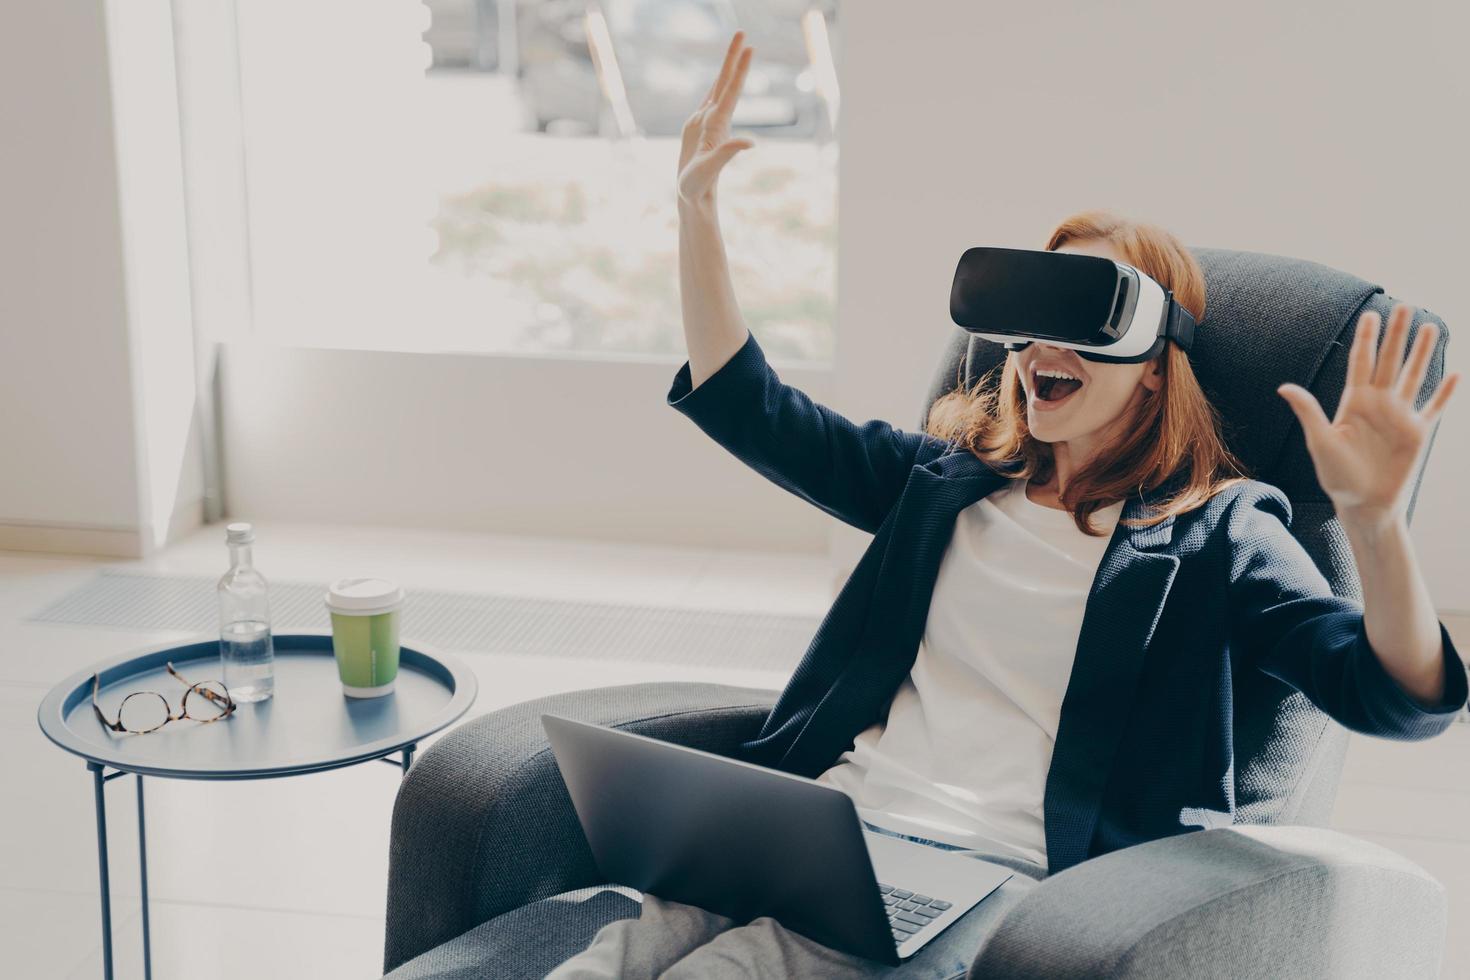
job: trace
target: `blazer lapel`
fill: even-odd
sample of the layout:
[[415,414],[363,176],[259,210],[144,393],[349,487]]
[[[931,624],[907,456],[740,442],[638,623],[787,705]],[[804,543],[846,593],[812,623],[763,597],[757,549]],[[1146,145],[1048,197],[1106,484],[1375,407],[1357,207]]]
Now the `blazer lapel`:
[[[878,716],[913,665],[937,571],[959,512],[1004,484],[1009,475],[985,464],[968,451],[957,451],[915,466],[894,524],[878,533],[885,539],[882,575],[885,592],[897,600],[865,629],[862,648],[854,653],[776,766],[786,771],[814,776],[826,769],[851,739],[852,718],[867,719]],[[899,649],[908,651],[908,658],[893,655]],[[841,723],[827,724],[831,717],[843,719]]]
[[[1061,708],[1059,724],[1045,789],[1044,812],[1049,874],[1085,860],[1095,828],[1104,789],[1133,703],[1144,656],[1180,563],[1176,556],[1151,551],[1171,542],[1173,517],[1150,528],[1131,528],[1119,522],[1100,564],[1086,606],[1073,666]],[[1136,496],[1125,503],[1121,519],[1139,518],[1146,514],[1146,500]]]
[[917,468],[943,480],[945,493],[965,502],[955,509],[955,514],[960,509],[983,498],[1008,480],[1013,469],[997,469],[983,462],[970,451],[957,449],[941,455]]

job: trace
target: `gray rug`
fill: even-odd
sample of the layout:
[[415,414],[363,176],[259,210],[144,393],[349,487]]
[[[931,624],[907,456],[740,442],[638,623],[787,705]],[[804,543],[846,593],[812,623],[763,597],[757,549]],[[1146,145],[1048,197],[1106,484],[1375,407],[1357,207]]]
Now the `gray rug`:
[[[608,659],[756,669],[791,670],[802,655],[820,623],[816,617],[546,599],[489,593],[409,591],[403,614],[402,635],[442,649],[554,657]],[[214,631],[219,627],[214,578],[104,571],[31,617],[36,622],[146,630]],[[273,630],[326,629],[330,626],[322,601],[325,585],[299,582],[271,582]]]

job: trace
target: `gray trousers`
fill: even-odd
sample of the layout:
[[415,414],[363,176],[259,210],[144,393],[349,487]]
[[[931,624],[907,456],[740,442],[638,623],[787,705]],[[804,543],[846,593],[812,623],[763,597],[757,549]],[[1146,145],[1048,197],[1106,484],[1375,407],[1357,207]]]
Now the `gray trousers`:
[[560,964],[545,980],[736,980],[742,978],[828,977],[833,978],[891,978],[895,980],[951,980],[964,977],[992,931],[1008,909],[1046,876],[1043,868],[1024,859],[955,847],[866,824],[869,829],[1004,865],[1018,872],[904,963],[892,967],[832,949],[787,929],[767,915],[742,925],[704,909],[644,894],[639,917],[617,920],[601,928],[585,950]]

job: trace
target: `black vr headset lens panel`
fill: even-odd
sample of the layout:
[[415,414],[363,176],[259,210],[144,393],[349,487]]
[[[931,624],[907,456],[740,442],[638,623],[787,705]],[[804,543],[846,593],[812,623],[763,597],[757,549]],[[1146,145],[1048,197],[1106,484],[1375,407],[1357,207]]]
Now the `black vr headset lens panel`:
[[1070,348],[1088,360],[1136,362],[1156,356],[1168,336],[1187,350],[1192,342],[1193,319],[1157,282],[1126,265],[1104,257],[1060,252],[973,246],[963,254],[956,270],[949,303],[953,322],[980,337],[1016,349],[1036,340]]
[[1101,328],[1111,322],[1121,279],[1118,265],[1111,259],[1079,254],[977,247],[966,250],[956,271],[951,296],[951,316],[957,324],[973,332],[1002,335],[1019,334],[1029,338],[1088,344],[1108,344],[1116,337],[1105,334]]

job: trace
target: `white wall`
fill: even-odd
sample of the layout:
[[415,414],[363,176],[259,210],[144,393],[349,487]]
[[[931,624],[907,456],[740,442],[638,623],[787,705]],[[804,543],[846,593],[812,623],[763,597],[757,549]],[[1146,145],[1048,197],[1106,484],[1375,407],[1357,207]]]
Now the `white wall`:
[[145,554],[174,531],[197,524],[202,485],[195,403],[192,325],[169,0],[104,3],[9,4],[0,9],[0,121],[6,144],[0,163],[0,530],[0,547],[126,555]]
[[[946,304],[954,264],[965,247],[980,243],[1039,248],[1054,222],[1076,210],[1106,206],[1168,227],[1191,245],[1245,249],[1310,258],[1383,284],[1389,293],[1442,315],[1451,329],[1450,365],[1470,374],[1470,295],[1464,291],[1470,199],[1465,190],[1470,69],[1461,49],[1470,32],[1470,7],[1430,0],[1399,3],[1251,0],[1222,5],[1057,3],[992,5],[953,1],[904,5],[844,3],[844,123],[840,191],[838,402],[849,414],[884,417],[913,426],[939,347],[952,330]],[[1470,610],[1470,537],[1461,500],[1470,477],[1470,389],[1461,389],[1441,428],[1414,523],[1417,546],[1439,606]],[[840,532],[837,549],[850,555],[858,536]]]
[[103,10],[99,3],[9,3],[0,7],[0,130],[5,136],[0,159],[0,542],[12,547],[47,539],[63,545],[85,540],[126,553],[137,548],[140,506],[122,249]]
[[[222,353],[224,469],[231,517],[243,520],[279,520],[449,528],[747,549],[822,551],[826,546],[827,516],[736,461],[665,401],[678,363],[563,357],[426,354],[285,348],[265,343],[228,344]],[[781,368],[782,377],[818,398],[826,397],[829,372]]]

